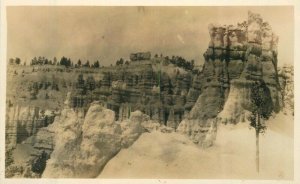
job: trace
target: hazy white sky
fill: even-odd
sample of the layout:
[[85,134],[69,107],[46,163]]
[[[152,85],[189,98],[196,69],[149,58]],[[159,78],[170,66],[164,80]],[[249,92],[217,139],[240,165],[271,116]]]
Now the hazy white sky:
[[58,59],[63,56],[69,57],[76,62],[79,58],[84,61],[88,59],[92,62],[98,59],[101,64],[108,65],[115,62],[119,57],[129,58],[129,54],[133,52],[146,51],[172,56],[173,55],[179,55],[189,59],[193,59],[198,63],[204,62],[203,55],[208,45],[209,40],[208,27],[210,23],[229,24],[233,24],[247,20],[247,14],[248,10],[261,14],[265,21],[270,23],[274,31],[279,37],[279,63],[293,63],[294,49],[294,31],[293,8],[288,6],[278,7],[142,7],[45,7],[7,7],[7,42],[8,58],[15,57],[19,57],[28,62],[35,56],[44,56],[52,59],[55,55]]

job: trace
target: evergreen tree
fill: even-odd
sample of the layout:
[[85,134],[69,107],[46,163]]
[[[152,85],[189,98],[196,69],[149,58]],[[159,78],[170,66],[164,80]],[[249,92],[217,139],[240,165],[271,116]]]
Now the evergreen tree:
[[70,57],[68,60],[67,58],[63,56],[60,61],[60,65],[62,65],[66,67],[70,67],[71,66],[71,62]]
[[88,59],[85,65],[84,63],[84,67],[90,67],[90,64]]
[[69,59],[68,57],[67,61],[66,65],[67,63],[66,67],[70,67],[72,64],[70,57]]
[[81,65],[82,64],[80,58],[77,63],[77,66],[80,67]]
[[120,58],[120,65],[123,65],[124,63],[124,59],[122,58]]
[[118,59],[116,62],[117,67],[119,65],[123,65],[124,63],[123,57],[122,59],[121,57],[119,61]]
[[21,59],[17,57],[15,60],[15,62],[18,66],[21,62]]
[[94,64],[93,66],[96,68],[99,68],[100,66],[98,59]]
[[266,128],[265,124],[261,121],[262,119],[266,120],[270,117],[273,110],[273,105],[271,96],[269,88],[267,87],[263,80],[259,81],[255,81],[255,83],[251,86],[251,90],[250,97],[252,103],[250,121],[250,126],[254,128],[256,133],[256,169],[258,173],[259,171],[259,134],[265,132]]

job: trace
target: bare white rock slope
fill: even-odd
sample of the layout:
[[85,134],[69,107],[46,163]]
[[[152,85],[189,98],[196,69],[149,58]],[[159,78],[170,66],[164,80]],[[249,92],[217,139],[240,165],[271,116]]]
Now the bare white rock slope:
[[98,177],[103,178],[175,178],[228,179],[293,179],[293,137],[291,133],[293,129],[293,123],[292,118],[281,113],[274,118],[272,117],[267,123],[268,128],[265,134],[260,137],[260,172],[256,173],[255,158],[255,129],[249,129],[249,122],[239,123],[237,125],[229,124],[218,124],[218,132],[214,146],[210,147],[206,149],[202,149],[191,141],[189,138],[181,134],[173,132],[168,134],[157,131],[142,134],[138,140],[130,147],[122,150],[112,159],[108,162],[102,172]]
[[134,112],[129,120],[124,121],[120,123],[115,121],[115,115],[113,111],[107,109],[96,103],[93,103],[90,107],[85,117],[77,113],[72,109],[67,109],[63,110],[60,118],[55,121],[52,127],[55,129],[55,147],[50,159],[47,161],[47,165],[42,177],[51,178],[91,178],[97,176],[108,161],[113,157],[124,147],[130,146],[140,135],[144,130],[141,125],[141,122],[144,121],[140,112]]

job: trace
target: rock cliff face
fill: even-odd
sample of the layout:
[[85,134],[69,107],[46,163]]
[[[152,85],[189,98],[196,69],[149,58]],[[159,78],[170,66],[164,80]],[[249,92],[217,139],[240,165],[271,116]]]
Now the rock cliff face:
[[[49,159],[55,145],[54,139],[54,135],[55,131],[51,128],[51,124],[47,127],[38,128],[30,137],[26,138],[29,135],[23,136],[24,140],[20,143],[16,144],[12,140],[10,145],[7,145],[6,150],[12,153],[14,153],[14,157],[20,157],[15,155],[21,154],[24,158],[22,159],[12,158],[12,154],[5,156],[12,159],[10,163],[6,163],[6,169],[5,176],[10,178],[11,177],[20,177],[35,178],[39,178],[43,172],[45,168],[46,164],[46,160]],[[18,133],[14,137],[20,138],[19,137]],[[8,140],[10,139],[5,139]]]
[[21,143],[22,142],[29,137],[36,134],[40,128],[45,127],[52,123],[54,121],[55,115],[56,115],[54,111],[44,110],[41,109],[37,107],[29,107],[17,105],[14,106],[8,107],[7,106],[6,121],[6,145],[9,147],[15,147],[17,143]]
[[77,88],[72,94],[73,108],[82,107],[88,107],[88,104],[94,100],[99,101],[106,107],[114,111],[115,112],[116,120],[123,120],[129,118],[131,112],[138,110],[148,115],[152,119],[157,121],[164,125],[171,124],[175,129],[183,118],[185,111],[186,103],[189,111],[197,99],[198,93],[193,94],[191,93],[187,104],[186,99],[193,80],[193,74],[184,70],[180,73],[178,68],[177,68],[172,65],[164,66],[164,64],[167,60],[164,58],[155,59],[151,60],[151,64],[144,63],[132,64],[128,66],[117,67],[110,71],[103,72],[103,77],[93,90],[86,89],[86,84],[88,80],[78,81]]
[[216,128],[217,121],[235,123],[242,121],[245,117],[245,115],[250,109],[251,104],[250,99],[250,88],[254,81],[261,80],[265,82],[271,93],[272,103],[275,112],[278,112],[282,106],[282,99],[277,71],[277,49],[278,37],[273,33],[269,24],[262,19],[260,15],[248,12],[248,20],[235,26],[231,25],[224,26],[210,25],[209,32],[211,40],[208,48],[204,55],[205,59],[205,63],[199,78],[199,89],[194,92],[196,88],[189,92],[200,94],[195,104],[192,108],[187,118],[183,120],[179,126],[179,131],[190,136],[194,142],[205,147],[212,145],[215,138]]

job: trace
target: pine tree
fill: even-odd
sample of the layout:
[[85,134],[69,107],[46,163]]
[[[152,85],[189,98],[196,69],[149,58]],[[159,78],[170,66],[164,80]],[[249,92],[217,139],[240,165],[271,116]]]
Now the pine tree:
[[18,66],[21,62],[21,59],[17,57],[15,60],[15,62]]
[[269,89],[264,82],[265,81],[255,81],[251,88],[251,93],[250,97],[252,104],[250,120],[250,126],[254,128],[256,133],[256,169],[258,173],[259,171],[259,134],[264,133],[267,127],[265,125],[261,120],[263,119],[266,120],[270,117],[273,110],[273,105],[271,95]]
[[86,67],[90,67],[90,64],[88,59],[86,63],[84,66]]
[[80,58],[77,63],[77,66],[80,67],[81,65],[82,64]]
[[94,66],[93,64],[94,68],[99,68],[100,66],[98,59],[94,64]]

